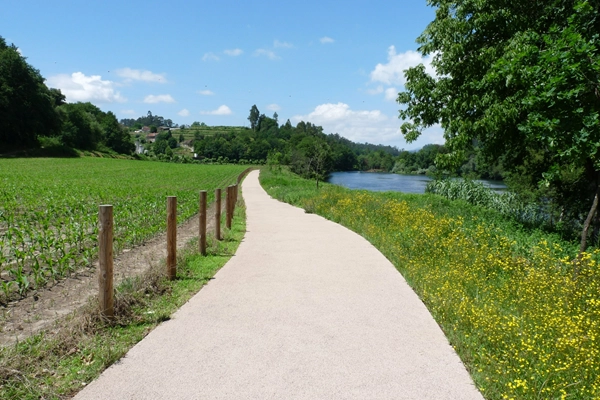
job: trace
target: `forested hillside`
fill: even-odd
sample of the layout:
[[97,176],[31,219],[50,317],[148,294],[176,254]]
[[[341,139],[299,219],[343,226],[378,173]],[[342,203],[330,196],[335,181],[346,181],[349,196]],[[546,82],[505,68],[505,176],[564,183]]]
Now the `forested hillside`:
[[27,63],[14,44],[9,46],[0,35],[0,152],[37,148],[43,145],[63,153],[72,148],[84,150],[97,150],[128,154],[133,152],[135,148],[126,129],[120,125],[112,112],[104,112],[90,103],[65,104],[65,97],[60,90],[48,88],[38,70]]

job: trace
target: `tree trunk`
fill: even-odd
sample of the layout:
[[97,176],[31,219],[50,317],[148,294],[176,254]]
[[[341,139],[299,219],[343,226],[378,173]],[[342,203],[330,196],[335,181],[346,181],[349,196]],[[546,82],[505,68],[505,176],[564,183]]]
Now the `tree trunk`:
[[588,215],[584,223],[583,228],[581,235],[581,241],[579,255],[579,259],[582,253],[586,250],[587,244],[587,239],[589,228],[596,212],[597,211],[600,194],[600,190],[599,179],[600,174],[597,170],[596,175],[596,181],[595,185],[596,187],[596,191],[592,205]]

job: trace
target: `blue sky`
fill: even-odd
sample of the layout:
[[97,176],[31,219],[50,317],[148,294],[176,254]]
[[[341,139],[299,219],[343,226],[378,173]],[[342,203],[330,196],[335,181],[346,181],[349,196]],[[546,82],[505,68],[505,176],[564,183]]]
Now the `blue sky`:
[[294,125],[301,120],[321,125],[326,133],[337,133],[354,141],[393,145],[404,149],[415,149],[429,143],[443,143],[441,127],[434,127],[426,131],[416,143],[406,144],[399,131],[398,106],[395,100],[404,83],[402,70],[422,62],[428,65],[430,61],[416,53],[416,38],[434,18],[434,10],[422,0],[378,1],[237,1],[127,0],[123,1],[61,0],[0,0],[0,36],[17,46],[30,63],[46,78],[48,86],[60,88],[70,101],[90,101],[105,111],[112,111],[120,118],[136,118],[150,111],[183,125],[197,121],[212,125],[248,126],[249,110],[254,103],[268,117],[278,112],[280,124],[289,119]]

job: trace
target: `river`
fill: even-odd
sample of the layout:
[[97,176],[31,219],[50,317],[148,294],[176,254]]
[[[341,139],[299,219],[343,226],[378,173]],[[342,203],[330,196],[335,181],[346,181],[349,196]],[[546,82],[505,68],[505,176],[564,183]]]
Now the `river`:
[[[335,172],[330,175],[327,181],[330,183],[346,187],[352,189],[363,189],[373,191],[397,191],[407,193],[424,193],[427,183],[432,179],[424,175],[403,175],[390,173],[372,172],[353,171],[351,172]],[[490,188],[499,191],[505,190],[506,186],[502,182],[485,180],[477,180]]]

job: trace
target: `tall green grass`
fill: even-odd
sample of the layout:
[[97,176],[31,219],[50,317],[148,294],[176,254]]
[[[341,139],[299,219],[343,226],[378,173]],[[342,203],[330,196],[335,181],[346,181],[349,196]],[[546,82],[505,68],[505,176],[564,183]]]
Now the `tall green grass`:
[[[557,227],[552,225],[551,212],[546,204],[525,202],[515,193],[510,191],[502,192],[495,191],[481,183],[470,180],[460,179],[442,179],[430,181],[427,185],[426,192],[440,195],[452,200],[463,200],[473,205],[491,209],[527,227],[558,231]],[[560,225],[560,231],[570,237],[575,237],[581,229],[581,224],[577,221],[563,221]]]

